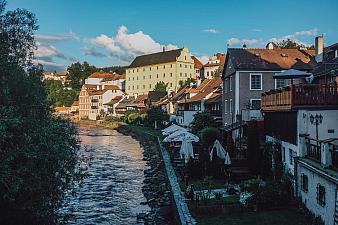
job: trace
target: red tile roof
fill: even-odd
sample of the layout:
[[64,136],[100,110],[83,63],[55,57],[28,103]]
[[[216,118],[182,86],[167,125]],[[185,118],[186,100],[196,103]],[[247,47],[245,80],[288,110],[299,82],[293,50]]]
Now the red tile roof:
[[104,78],[113,79],[113,80],[117,78],[118,76],[118,74],[107,73],[103,72],[96,72],[92,74],[87,78]]
[[120,90],[120,88],[116,85],[104,85],[103,88],[105,90]]
[[74,101],[72,105],[73,106],[79,106],[79,101]]
[[195,56],[191,56],[191,57],[194,61],[194,67],[198,69],[200,69],[204,66],[203,65]]
[[190,98],[191,99],[185,99],[178,102],[180,104],[181,104],[200,101],[210,94],[214,92],[222,83],[222,81],[221,77],[216,77],[214,78],[209,80],[207,79],[202,82],[196,89],[197,91],[198,89],[198,93]]

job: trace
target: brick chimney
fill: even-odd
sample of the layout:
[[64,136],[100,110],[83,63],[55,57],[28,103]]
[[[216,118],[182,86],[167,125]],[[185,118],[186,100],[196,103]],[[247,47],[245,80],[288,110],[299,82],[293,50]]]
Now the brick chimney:
[[317,36],[315,39],[315,58],[317,62],[322,62],[323,60],[323,55],[324,43],[324,39],[322,34],[321,36]]

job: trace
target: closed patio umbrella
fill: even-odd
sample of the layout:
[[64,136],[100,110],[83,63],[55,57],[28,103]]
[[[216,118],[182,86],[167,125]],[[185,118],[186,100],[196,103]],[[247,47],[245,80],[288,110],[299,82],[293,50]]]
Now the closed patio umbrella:
[[227,153],[221,144],[218,140],[215,140],[214,144],[210,153],[210,160],[213,160],[213,155],[215,150],[216,151],[216,155],[220,158],[225,160],[224,164],[226,165],[230,165],[231,163],[230,157],[228,153],[228,151]]
[[184,154],[185,163],[187,163],[188,162],[190,158],[194,158],[194,156],[192,142],[188,140],[184,139],[182,142],[182,144],[180,150],[180,155],[182,159]]

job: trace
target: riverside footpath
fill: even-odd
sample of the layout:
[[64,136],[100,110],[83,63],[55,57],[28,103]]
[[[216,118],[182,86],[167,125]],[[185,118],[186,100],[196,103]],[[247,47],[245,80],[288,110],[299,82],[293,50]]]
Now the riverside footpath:
[[140,142],[144,149],[144,158],[147,162],[147,164],[150,168],[144,171],[146,177],[144,181],[143,193],[147,200],[147,204],[151,207],[151,211],[146,215],[141,215],[142,219],[144,219],[145,223],[152,224],[153,221],[157,224],[172,224],[193,225],[197,223],[190,213],[186,203],[184,194],[181,190],[174,168],[172,167],[169,154],[161,143],[160,137],[153,132],[148,131],[139,127],[121,126],[116,129],[117,131],[123,134],[131,136]]

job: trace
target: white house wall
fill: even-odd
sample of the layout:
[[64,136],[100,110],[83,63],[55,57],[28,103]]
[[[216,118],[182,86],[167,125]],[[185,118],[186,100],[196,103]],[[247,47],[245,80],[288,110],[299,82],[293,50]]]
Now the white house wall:
[[[336,196],[336,184],[328,179],[326,179],[309,169],[300,163],[299,164],[297,169],[298,189],[298,195],[301,199],[308,209],[316,215],[321,217],[325,223],[325,225],[334,225],[334,221]],[[322,206],[317,203],[317,184],[319,183],[325,187],[325,192],[326,194],[325,199],[326,203],[325,206]],[[301,182],[301,174],[307,175],[308,179],[308,191],[307,193],[302,190],[300,186]]]

